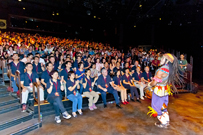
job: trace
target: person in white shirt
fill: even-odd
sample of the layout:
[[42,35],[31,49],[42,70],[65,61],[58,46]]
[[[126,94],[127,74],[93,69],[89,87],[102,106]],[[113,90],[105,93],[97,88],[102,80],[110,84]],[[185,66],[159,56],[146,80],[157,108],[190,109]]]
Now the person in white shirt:
[[47,46],[45,50],[43,51],[50,54],[53,50],[54,48],[55,47],[51,47],[48,43]]
[[100,59],[98,57],[97,59],[96,62],[97,60],[96,67],[96,68],[100,74],[101,69],[104,67],[102,63],[100,63]]
[[92,65],[90,77],[93,78],[97,76],[98,76],[98,70],[96,68],[96,64],[94,63],[92,63]]
[[29,53],[26,58],[25,56],[21,61],[22,62],[26,63],[24,64],[28,63],[32,63],[33,62],[32,58],[33,60],[33,54],[31,53]]

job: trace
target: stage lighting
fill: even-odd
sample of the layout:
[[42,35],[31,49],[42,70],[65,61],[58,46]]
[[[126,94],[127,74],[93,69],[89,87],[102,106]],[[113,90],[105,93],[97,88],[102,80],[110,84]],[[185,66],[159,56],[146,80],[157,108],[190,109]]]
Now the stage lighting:
[[56,13],[56,15],[59,15],[59,13]]
[[23,0],[18,0],[20,2]]
[[27,23],[27,21],[24,22]]
[[25,7],[23,7],[23,10],[25,10]]
[[53,13],[52,15],[54,16],[56,14]]
[[134,28],[136,28],[136,25],[134,25]]
[[140,9],[142,6],[143,5],[139,5]]
[[158,19],[161,21],[161,18]]
[[96,16],[93,17],[96,18]]

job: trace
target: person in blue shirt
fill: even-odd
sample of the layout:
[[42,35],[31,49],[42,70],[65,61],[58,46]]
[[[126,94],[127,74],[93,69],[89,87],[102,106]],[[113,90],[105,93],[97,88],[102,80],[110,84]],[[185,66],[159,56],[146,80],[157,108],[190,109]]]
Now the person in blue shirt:
[[39,46],[37,52],[38,53],[41,55],[39,56],[43,56],[44,55],[44,51],[42,50],[42,46]]
[[127,105],[125,104],[129,104],[129,102],[127,100],[127,89],[124,88],[122,84],[122,80],[121,73],[119,69],[118,68],[116,73],[115,71],[115,76],[113,77],[114,85],[116,86],[116,90],[120,92],[121,94],[121,98],[122,104]]
[[61,91],[64,91],[64,87],[62,83],[62,79],[61,82],[58,78],[58,72],[56,71],[52,71],[50,74],[51,78],[47,84],[47,88],[48,94],[47,99],[50,104],[53,104],[55,112],[55,119],[56,123],[61,123],[60,114],[60,110],[62,114],[65,119],[67,119],[71,118],[71,115],[69,115],[64,107],[60,97],[61,97]]
[[117,109],[118,108],[121,108],[119,99],[118,98],[118,94],[116,90],[115,91],[116,87],[112,87],[114,86],[112,81],[110,77],[107,73],[107,70],[106,69],[102,69],[102,73],[99,77],[97,81],[97,86],[100,93],[101,93],[102,99],[104,103],[104,108],[108,107],[107,106],[106,99],[106,92],[113,94],[116,104]]
[[[121,71],[120,62],[117,62],[116,65],[116,67],[114,67],[113,72],[116,73],[118,70]],[[117,74],[115,74],[115,75],[116,75]]]
[[33,67],[31,63],[27,63],[25,67],[26,71],[24,74],[22,74],[20,78],[21,78],[20,82],[21,80],[22,94],[22,112],[25,112],[26,110],[26,105],[28,97],[29,92],[32,92],[33,91],[33,87],[35,87],[35,90],[37,90],[35,86],[33,86],[33,83],[36,82],[38,84],[39,88],[40,101],[44,101],[44,94],[43,87],[42,87],[40,82],[39,79],[39,78],[36,72],[32,72]]
[[79,57],[78,55],[77,60],[74,61],[73,66],[75,72],[79,67],[78,65],[81,61],[82,63],[81,59],[80,55]]
[[45,98],[46,98],[48,93],[47,92],[47,84],[51,78],[50,74],[53,70],[53,67],[52,62],[51,64],[50,62],[46,64],[46,70],[42,73],[41,80],[42,85],[43,83],[44,89],[45,87],[44,94]]
[[85,60],[84,69],[87,69],[91,68],[92,64],[91,63],[91,58],[89,57],[88,57],[86,62]]
[[109,76],[111,71],[112,70],[110,70],[108,62],[105,62],[104,67],[100,70],[106,69],[108,74]]
[[19,61],[19,54],[15,53],[14,55],[13,53],[13,57],[12,55],[13,60],[10,64],[10,68],[11,72],[10,71],[11,75],[11,78],[13,90],[13,92],[17,92],[18,91],[18,87],[16,86],[15,73],[17,71],[21,72],[20,73],[20,75],[24,73],[25,65],[24,63]]
[[75,73],[73,71],[69,71],[68,75],[69,79],[68,79],[66,84],[67,92],[67,98],[72,101],[72,113],[73,117],[77,117],[76,111],[78,111],[79,114],[82,115],[82,99],[83,99],[81,95],[78,91],[77,89],[80,85],[79,84],[79,80],[75,81],[74,79],[75,77]]
[[146,87],[146,86],[143,81],[143,78],[140,67],[139,66],[136,68],[136,72],[132,75],[134,83],[134,84],[138,89],[139,87],[140,93],[140,99],[144,100],[144,87]]
[[35,51],[33,51],[33,46],[31,44],[28,49],[28,50],[25,51],[24,55],[26,55],[26,56],[30,53],[32,53],[34,57],[35,53]]
[[54,56],[50,56],[49,58],[49,62],[51,62],[53,64],[54,68],[53,70],[57,70],[58,72],[59,62],[60,61],[55,61],[55,57]]
[[80,81],[79,86],[80,84],[80,94],[82,94],[83,88],[82,81],[84,77],[85,79],[85,71],[83,62],[81,62],[78,64],[78,68],[75,73],[76,73],[76,79]]
[[149,67],[147,65],[144,70],[146,71],[142,73],[142,78],[144,78],[144,81],[147,82],[151,82],[152,80],[152,75],[150,71],[149,72]]
[[33,65],[33,72],[36,72],[38,75],[40,79],[42,74],[42,73],[44,70],[43,64],[41,63],[39,63],[39,58],[40,57],[36,56],[34,57],[34,61],[32,65]]
[[140,67],[142,66],[140,66],[138,61],[135,61],[134,66],[132,68],[132,73],[136,72],[136,68],[139,66]]
[[131,101],[135,102],[134,97],[134,93],[136,96],[137,100],[135,101],[140,102],[138,93],[137,88],[133,85],[133,81],[131,76],[129,74],[129,69],[127,68],[125,68],[125,73],[122,77],[122,81],[124,88],[129,89],[130,89],[131,95]]
[[65,63],[66,67],[66,68],[62,70],[60,74],[61,74],[61,78],[63,82],[64,80],[66,82],[68,79],[68,72],[73,70],[72,69],[72,67],[71,69],[72,65],[71,61],[68,61]]
[[88,105],[90,110],[98,109],[97,108],[95,105],[96,101],[97,102],[99,98],[98,92],[97,94],[93,89],[94,86],[96,81],[97,81],[98,77],[96,77],[95,76],[94,81],[92,81],[90,76],[91,72],[90,68],[89,70],[88,68],[86,71],[86,76],[87,77],[83,78],[83,89],[84,87],[83,92],[83,93],[86,97],[90,98],[88,99],[89,103]]
[[91,49],[93,48],[90,48],[89,53],[90,55],[94,55],[95,54],[93,50]]

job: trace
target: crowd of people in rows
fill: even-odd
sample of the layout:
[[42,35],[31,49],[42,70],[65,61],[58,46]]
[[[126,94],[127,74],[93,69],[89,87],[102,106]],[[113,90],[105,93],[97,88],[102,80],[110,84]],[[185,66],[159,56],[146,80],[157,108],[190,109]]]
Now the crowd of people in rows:
[[[55,110],[55,122],[61,123],[60,112],[65,119],[69,119],[71,115],[66,112],[62,102],[63,96],[72,101],[72,116],[77,117],[77,112],[82,116],[82,109],[83,95],[88,98],[89,103],[88,104],[90,110],[97,109],[96,104],[99,98],[99,94],[100,92],[105,108],[107,107],[106,94],[108,93],[113,94],[117,108],[121,108],[121,104],[125,105],[129,104],[129,101],[141,103],[141,100],[145,100],[145,94],[144,89],[147,85],[147,83],[152,81],[152,76],[159,65],[163,52],[157,52],[157,50],[144,51],[137,48],[131,48],[128,53],[124,53],[121,51],[107,45],[100,43],[86,41],[74,40],[49,36],[41,36],[37,34],[14,33],[7,32],[3,33],[0,33],[0,55],[3,61],[0,66],[6,66],[5,63],[9,63],[9,67],[11,72],[11,77],[13,92],[18,92],[19,88],[17,87],[16,82],[21,84],[22,90],[22,112],[26,112],[27,106],[28,94],[33,91],[33,83],[37,83],[39,87],[40,96],[39,98],[41,102],[47,101],[53,105]],[[184,59],[184,55],[181,55],[181,60],[179,60],[180,70],[184,72],[188,62]],[[15,80],[15,72],[19,70],[20,76],[20,80]],[[130,89],[130,100],[129,100],[127,90]],[[120,100],[118,94],[118,93],[120,93]]]

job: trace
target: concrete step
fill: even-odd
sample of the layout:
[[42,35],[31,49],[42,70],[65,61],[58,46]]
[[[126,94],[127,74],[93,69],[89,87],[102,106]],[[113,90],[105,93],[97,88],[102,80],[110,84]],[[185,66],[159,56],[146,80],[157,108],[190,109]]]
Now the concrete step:
[[5,113],[0,115],[0,131],[11,127],[14,126],[15,126],[23,122],[25,122],[31,120],[33,116],[33,113],[21,112],[21,108],[7,113]]
[[0,107],[0,114],[7,113],[14,110],[21,108],[21,105],[18,103],[12,103],[14,104],[10,104],[3,106]]
[[7,91],[0,91],[0,99],[1,97],[5,97],[9,96],[9,92]]
[[41,127],[41,123],[39,123],[37,119],[32,119],[26,122],[23,122],[17,125],[4,130],[0,131],[0,134],[5,135],[3,134],[8,135],[22,135],[34,130],[40,127]]
[[0,107],[3,106],[14,103],[19,103],[19,99],[13,98],[15,97],[7,96],[9,97],[4,97],[0,98]]

